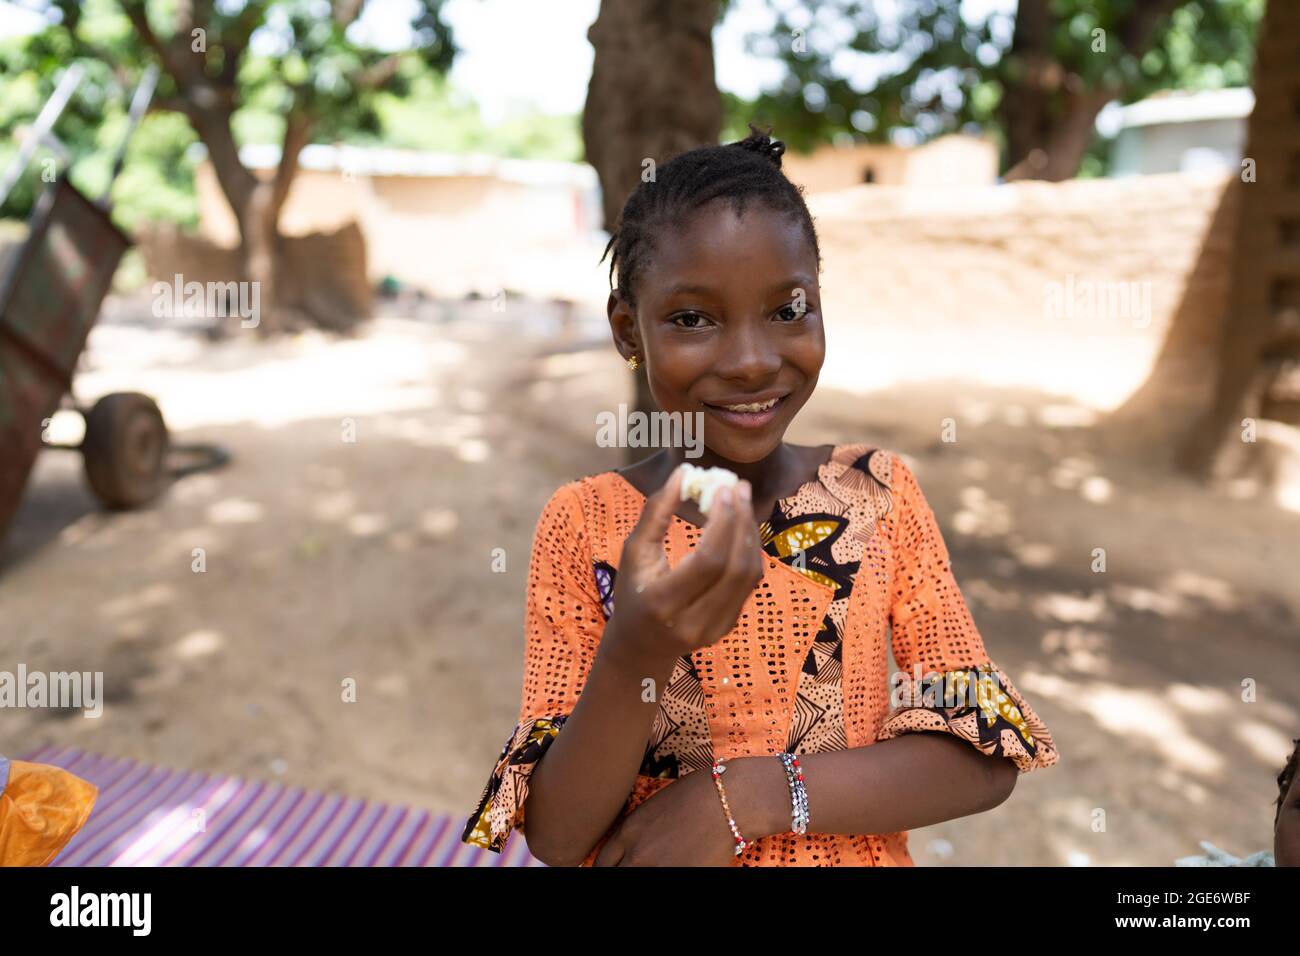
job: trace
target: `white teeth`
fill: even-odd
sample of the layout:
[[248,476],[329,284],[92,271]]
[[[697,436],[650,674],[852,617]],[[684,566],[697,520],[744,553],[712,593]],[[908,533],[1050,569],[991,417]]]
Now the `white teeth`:
[[727,405],[721,406],[729,410],[739,412],[746,412],[751,413],[764,411],[774,406],[780,400],[775,398],[765,402],[734,405]]

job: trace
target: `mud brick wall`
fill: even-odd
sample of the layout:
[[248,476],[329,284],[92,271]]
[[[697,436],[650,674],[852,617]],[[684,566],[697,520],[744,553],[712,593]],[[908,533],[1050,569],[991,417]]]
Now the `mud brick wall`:
[[[873,377],[971,377],[996,384],[1053,387],[1091,397],[1096,406],[1137,422],[1159,408],[1171,415],[1193,415],[1207,404],[1226,300],[1238,183],[1231,175],[1201,173],[931,190],[869,186],[809,197],[823,248],[822,295],[831,354],[827,368],[832,378],[871,387]],[[1147,314],[1109,315],[1102,309],[1052,310],[1053,296],[1083,289],[1083,283],[1133,283],[1150,297]]]
[[[373,301],[373,292],[367,275],[365,243],[358,225],[349,224],[333,232],[284,237],[286,278],[279,292],[285,304],[323,319],[325,325],[343,328],[370,315]],[[179,231],[173,226],[160,225],[140,230],[136,238],[151,278],[169,282],[178,273],[187,282],[221,282],[238,281],[242,279],[238,251]]]

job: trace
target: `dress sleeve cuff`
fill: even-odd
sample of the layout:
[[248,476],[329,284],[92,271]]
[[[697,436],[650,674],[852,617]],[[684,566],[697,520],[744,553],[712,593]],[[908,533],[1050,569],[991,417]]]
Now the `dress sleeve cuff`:
[[523,825],[525,804],[531,774],[566,720],[567,715],[554,715],[532,719],[517,725],[503,748],[501,755],[488,780],[476,809],[467,821],[461,841],[499,853],[503,851],[512,832]]
[[974,667],[931,674],[919,680],[906,681],[901,691],[902,705],[890,714],[876,735],[878,742],[912,732],[938,731],[950,733],[966,741],[986,755],[1007,757],[1013,761],[1021,773],[1051,766],[1060,759],[1048,729],[1002,671],[992,661]]

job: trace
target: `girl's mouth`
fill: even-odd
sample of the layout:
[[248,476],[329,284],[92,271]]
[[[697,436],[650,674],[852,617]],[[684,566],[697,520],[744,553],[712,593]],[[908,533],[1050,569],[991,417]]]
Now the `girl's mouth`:
[[787,396],[779,396],[758,401],[730,404],[718,404],[704,403],[709,412],[720,420],[737,427],[746,428],[762,428],[774,420]]

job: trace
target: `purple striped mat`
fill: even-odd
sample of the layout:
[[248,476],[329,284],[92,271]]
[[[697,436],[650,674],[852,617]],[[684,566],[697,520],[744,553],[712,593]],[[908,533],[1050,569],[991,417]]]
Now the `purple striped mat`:
[[516,831],[502,855],[459,842],[464,820],[450,815],[275,784],[206,773],[175,771],[69,748],[47,747],[20,759],[59,766],[96,785],[101,791],[88,822],[51,865],[58,866],[545,866],[528,852],[522,833]]

